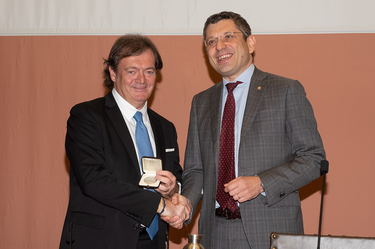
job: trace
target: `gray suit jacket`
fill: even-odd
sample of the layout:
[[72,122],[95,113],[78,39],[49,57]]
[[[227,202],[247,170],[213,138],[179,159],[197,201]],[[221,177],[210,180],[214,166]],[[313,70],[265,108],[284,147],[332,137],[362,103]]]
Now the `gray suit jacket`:
[[[326,158],[321,138],[319,134],[311,105],[307,98],[303,87],[298,81],[263,72],[255,68],[251,81],[242,125],[238,164],[238,176],[251,176],[258,175],[264,185],[266,196],[260,195],[254,199],[240,204],[242,220],[246,234],[252,249],[262,249],[269,248],[269,236],[271,232],[294,233],[303,233],[303,226],[298,189],[320,176],[320,161]],[[199,233],[203,235],[202,244],[207,249],[211,248],[211,234],[214,223],[214,216],[218,166],[223,82],[221,82],[195,96],[192,102],[183,176],[183,193],[192,203],[194,210],[198,203],[202,199],[199,224]]]

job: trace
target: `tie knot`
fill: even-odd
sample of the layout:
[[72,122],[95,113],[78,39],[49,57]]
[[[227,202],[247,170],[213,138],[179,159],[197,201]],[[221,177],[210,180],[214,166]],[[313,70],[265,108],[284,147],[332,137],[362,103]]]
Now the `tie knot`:
[[144,123],[143,122],[142,116],[143,116],[141,112],[139,111],[137,111],[135,115],[132,117],[138,122],[136,123],[140,122]]
[[228,92],[229,93],[233,91],[237,86],[237,85],[243,83],[240,81],[236,81],[238,82],[227,83],[226,85]]

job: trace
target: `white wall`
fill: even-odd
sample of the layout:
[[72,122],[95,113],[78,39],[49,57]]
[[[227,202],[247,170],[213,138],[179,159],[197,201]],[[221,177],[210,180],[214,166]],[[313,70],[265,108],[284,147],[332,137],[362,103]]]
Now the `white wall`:
[[117,35],[127,33],[137,33],[157,35],[179,34],[184,35],[200,35],[205,21],[211,14],[226,10],[230,10],[241,14],[251,25],[254,34],[285,34],[318,33],[375,33],[375,0],[316,0],[312,1],[290,0],[166,0],[38,0],[1,0],[0,5],[0,35],[83,35],[87,34],[104,35]]

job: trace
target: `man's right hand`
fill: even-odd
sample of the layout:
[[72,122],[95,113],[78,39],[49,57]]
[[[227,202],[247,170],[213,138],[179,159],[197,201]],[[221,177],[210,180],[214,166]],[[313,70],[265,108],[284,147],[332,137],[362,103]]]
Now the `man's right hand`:
[[185,208],[185,215],[186,219],[184,221],[188,220],[190,217],[191,212],[192,208],[192,206],[189,200],[185,197],[179,194],[174,194],[172,197],[172,203],[175,205],[182,204]]
[[164,211],[160,214],[161,219],[165,221],[175,228],[180,229],[183,227],[183,222],[189,219],[191,210],[191,206],[190,201],[185,198],[184,196],[180,195],[177,193],[175,193],[172,198],[173,199],[169,199],[165,198],[165,207]]

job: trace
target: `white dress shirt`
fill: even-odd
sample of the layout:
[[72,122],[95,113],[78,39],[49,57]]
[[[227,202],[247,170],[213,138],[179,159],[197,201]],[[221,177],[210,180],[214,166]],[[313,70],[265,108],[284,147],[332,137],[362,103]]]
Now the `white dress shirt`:
[[[113,87],[112,93],[125,121],[133,141],[134,147],[136,149],[136,153],[138,158],[138,163],[139,161],[138,150],[136,143],[135,137],[136,121],[133,117],[137,111],[141,112],[143,116],[142,116],[144,124],[147,128],[151,144],[154,156],[156,155],[156,149],[154,136],[149,118],[147,112],[147,101],[140,111],[138,110],[124,99]],[[142,175],[144,173],[140,165],[140,170]]]
[[238,177],[238,159],[240,140],[243,118],[247,100],[250,83],[254,70],[254,66],[252,63],[246,70],[233,81],[230,82],[223,78],[223,84],[224,84],[222,96],[222,103],[221,118],[223,115],[224,108],[228,93],[227,88],[224,86],[228,83],[240,81],[244,83],[239,84],[233,91],[233,93],[235,100],[235,104],[236,108],[235,113],[235,167],[236,177]]

